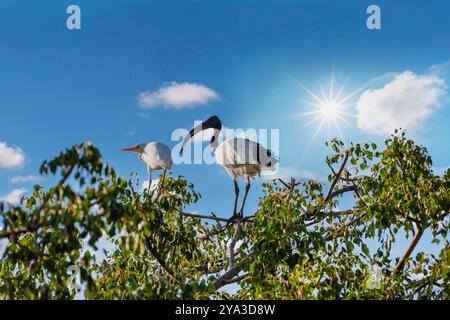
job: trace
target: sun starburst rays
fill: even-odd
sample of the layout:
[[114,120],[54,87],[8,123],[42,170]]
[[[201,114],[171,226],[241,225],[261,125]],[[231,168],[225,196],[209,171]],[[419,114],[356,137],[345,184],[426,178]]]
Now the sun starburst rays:
[[351,117],[355,117],[353,114],[349,113],[347,109],[355,105],[349,102],[359,91],[359,89],[343,97],[342,96],[346,86],[348,79],[345,80],[342,86],[336,89],[336,82],[333,72],[327,89],[322,86],[319,87],[319,93],[315,93],[304,85],[297,81],[300,87],[307,93],[311,100],[306,100],[298,101],[302,104],[313,108],[311,109],[313,110],[293,115],[292,117],[311,117],[311,119],[305,123],[304,127],[307,127],[317,123],[317,126],[311,139],[311,144],[325,125],[329,128],[333,126],[341,138],[343,136],[341,128],[341,123],[348,125],[350,125],[346,118]]

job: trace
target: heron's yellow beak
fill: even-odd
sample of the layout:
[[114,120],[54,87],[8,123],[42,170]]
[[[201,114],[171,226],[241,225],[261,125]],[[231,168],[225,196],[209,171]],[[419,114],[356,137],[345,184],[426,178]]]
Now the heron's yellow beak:
[[137,151],[139,148],[139,146],[132,146],[134,147],[124,148],[120,150],[122,151]]

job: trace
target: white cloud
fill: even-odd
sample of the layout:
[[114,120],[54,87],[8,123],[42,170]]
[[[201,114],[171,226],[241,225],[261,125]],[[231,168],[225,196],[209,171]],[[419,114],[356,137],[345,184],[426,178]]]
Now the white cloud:
[[270,180],[279,178],[286,182],[290,182],[290,179],[293,178],[304,180],[314,180],[319,181],[323,179],[316,173],[312,171],[308,170],[302,170],[294,166],[284,166],[286,167],[281,167],[276,171],[272,172],[268,172],[264,177],[266,180]]
[[129,130],[127,134],[128,136],[133,137],[135,136],[137,132],[135,128],[134,128],[130,130]]
[[33,175],[28,175],[26,176],[17,176],[10,179],[11,182],[15,184],[20,183],[31,182],[44,180],[42,179],[44,178]]
[[1,196],[0,198],[0,202],[5,202],[11,204],[18,204],[20,201],[21,197],[25,194],[26,190],[27,189],[20,188],[22,189],[15,189],[13,190],[9,193],[4,196]]
[[365,84],[361,90],[365,89],[370,86],[371,87],[380,86],[384,85],[383,86],[387,83],[393,81],[396,76],[400,74],[399,72],[387,72],[383,74],[375,77],[371,79]]
[[139,94],[137,98],[140,106],[145,109],[153,108],[162,105],[168,108],[178,109],[182,109],[187,107],[191,107],[195,105],[203,105],[211,101],[218,100],[219,98],[218,94],[213,90],[200,84],[194,83],[183,83],[171,82],[168,84],[164,85],[155,91],[146,91]]
[[446,74],[450,72],[450,60],[448,60],[444,62],[444,63],[436,65],[432,65],[429,69],[430,74],[439,75],[441,75]]
[[137,116],[143,119],[151,119],[151,116],[149,115],[144,112],[141,112],[137,114]]
[[446,92],[445,80],[433,74],[425,75],[417,75],[410,71],[405,71],[397,76],[382,88],[371,90],[366,90],[360,97],[356,105],[357,111],[357,119],[358,127],[370,133],[379,134],[388,134],[393,132],[397,128],[412,130],[417,129],[423,126],[425,122],[441,104],[440,99]]
[[25,155],[23,151],[18,147],[14,146],[8,146],[6,142],[1,142],[0,140],[0,169],[3,168],[17,168],[21,166],[22,166],[25,161]]

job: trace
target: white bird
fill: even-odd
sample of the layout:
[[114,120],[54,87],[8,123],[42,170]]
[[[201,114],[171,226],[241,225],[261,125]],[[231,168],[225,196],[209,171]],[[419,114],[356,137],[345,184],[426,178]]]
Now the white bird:
[[166,145],[162,143],[158,142],[151,142],[147,144],[143,143],[136,145],[132,147],[122,149],[122,151],[130,151],[138,153],[138,158],[146,164],[149,178],[149,183],[148,190],[150,193],[151,182],[152,184],[152,179],[151,175],[153,170],[160,170],[164,169],[163,180],[163,184],[166,175],[166,171],[171,169],[172,164],[171,149]]
[[[235,199],[232,219],[236,217],[243,217],[243,210],[250,187],[250,178],[259,177],[261,172],[265,170],[273,170],[275,165],[279,162],[279,159],[273,155],[271,151],[265,148],[258,143],[245,138],[234,138],[225,140],[219,144],[218,137],[222,127],[220,119],[216,116],[212,116],[201,124],[192,129],[184,139],[181,146],[180,155],[182,155],[184,146],[194,135],[202,131],[210,128],[214,129],[214,133],[210,141],[211,148],[215,155],[217,162],[224,167],[233,180],[235,189]],[[239,194],[239,188],[237,180],[240,177],[247,181],[240,211],[237,214],[237,205]]]

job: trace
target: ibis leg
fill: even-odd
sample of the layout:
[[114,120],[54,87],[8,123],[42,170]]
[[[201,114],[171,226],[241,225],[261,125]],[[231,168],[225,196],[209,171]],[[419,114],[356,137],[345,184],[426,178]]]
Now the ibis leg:
[[243,213],[244,207],[246,200],[250,187],[250,182],[249,177],[247,177],[247,181],[244,195],[241,208],[239,213],[240,217],[243,217]]
[[237,216],[237,205],[239,194],[239,188],[238,184],[236,180],[234,180],[235,194],[234,206],[233,213],[233,217]]

